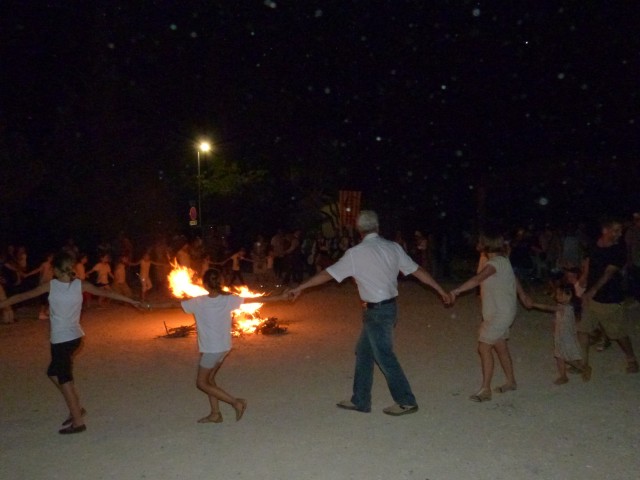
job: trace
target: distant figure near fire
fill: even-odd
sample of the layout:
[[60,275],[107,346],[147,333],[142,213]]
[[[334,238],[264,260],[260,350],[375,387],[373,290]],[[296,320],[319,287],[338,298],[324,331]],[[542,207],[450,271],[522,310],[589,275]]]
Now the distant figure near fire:
[[385,377],[395,404],[382,410],[385,414],[397,416],[417,412],[418,406],[410,385],[393,350],[393,332],[397,319],[397,280],[399,271],[406,275],[412,274],[420,281],[436,290],[446,305],[450,297],[425,269],[412,260],[399,244],[380,237],[378,215],[373,211],[362,211],[356,221],[357,228],[362,237],[361,243],[347,250],[337,263],[320,272],[289,292],[295,300],[303,290],[320,285],[334,279],[340,282],[349,276],[355,278],[363,308],[363,325],[356,347],[356,365],[351,399],[340,401],[337,406],[344,409],[365,412],[371,412],[371,394],[375,362],[379,366]]

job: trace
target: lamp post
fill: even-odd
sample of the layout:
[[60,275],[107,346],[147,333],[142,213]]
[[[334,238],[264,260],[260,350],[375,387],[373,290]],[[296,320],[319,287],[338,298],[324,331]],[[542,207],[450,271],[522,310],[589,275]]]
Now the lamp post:
[[202,232],[204,232],[202,221],[201,198],[201,178],[200,157],[200,153],[206,153],[210,151],[211,147],[210,143],[203,141],[198,145],[197,154],[197,164],[198,186],[198,223]]

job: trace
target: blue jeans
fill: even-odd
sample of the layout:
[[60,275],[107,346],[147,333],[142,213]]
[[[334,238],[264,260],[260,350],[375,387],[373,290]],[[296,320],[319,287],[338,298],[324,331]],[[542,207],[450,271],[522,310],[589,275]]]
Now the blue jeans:
[[416,405],[416,401],[408,381],[393,350],[393,330],[395,326],[397,317],[397,307],[395,303],[378,306],[372,309],[364,309],[362,330],[356,346],[356,362],[353,389],[352,403],[357,406],[359,410],[369,411],[371,407],[371,394],[375,362],[385,376],[389,390],[394,401],[401,405]]

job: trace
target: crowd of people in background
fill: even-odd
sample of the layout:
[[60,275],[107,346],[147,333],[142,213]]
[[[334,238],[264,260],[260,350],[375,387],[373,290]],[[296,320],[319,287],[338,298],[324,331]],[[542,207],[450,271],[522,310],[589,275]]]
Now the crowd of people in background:
[[[27,245],[5,245],[0,251],[0,298],[27,290],[51,279],[53,253],[61,249],[77,258],[76,274],[79,279],[88,279],[100,288],[110,289],[129,297],[144,299],[153,294],[168,295],[167,278],[173,263],[192,269],[198,279],[211,267],[219,269],[224,283],[229,286],[247,284],[255,288],[294,287],[307,278],[335,263],[345,252],[360,241],[353,229],[343,228],[330,235],[321,231],[307,232],[297,229],[278,228],[271,234],[258,234],[252,242],[245,245],[231,244],[227,235],[217,233],[203,237],[196,235],[189,239],[186,235],[160,236],[152,243],[134,246],[132,239],[122,231],[114,241],[103,241],[96,245],[79,247],[72,238],[59,248],[55,245],[41,258],[30,258]],[[545,284],[564,271],[580,271],[595,239],[584,223],[568,223],[560,226],[545,225],[540,228],[517,227],[505,233],[510,260],[516,275],[524,286]],[[387,237],[400,245],[416,263],[440,279],[450,278],[451,253],[447,238],[434,232],[415,231],[408,236],[399,230]],[[627,258],[623,274],[628,294],[640,302],[640,213],[635,213],[629,222],[622,222],[624,232],[620,240],[626,246]],[[47,319],[46,299],[40,299],[39,319]],[[11,323],[15,317],[10,313],[3,312],[3,323]],[[108,300],[102,297],[96,301],[98,306],[105,306]],[[474,241],[470,235],[466,242],[471,252]],[[87,306],[93,306],[92,299],[86,298]],[[464,256],[469,252],[456,252]]]

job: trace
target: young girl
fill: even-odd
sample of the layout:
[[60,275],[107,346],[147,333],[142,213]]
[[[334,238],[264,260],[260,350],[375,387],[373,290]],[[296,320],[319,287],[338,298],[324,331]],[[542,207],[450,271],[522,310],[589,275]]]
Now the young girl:
[[147,292],[153,288],[153,285],[150,276],[151,265],[157,266],[166,265],[161,263],[153,261],[151,257],[150,251],[146,251],[138,262],[130,263],[131,266],[139,265],[140,268],[139,273],[139,277],[141,284],[141,300],[144,302],[146,299]]
[[[201,354],[197,374],[197,387],[208,396],[211,413],[197,421],[201,423],[219,423],[223,421],[218,401],[226,402],[234,408],[236,421],[241,419],[247,406],[246,399],[234,397],[217,385],[215,377],[231,347],[231,334],[232,312],[240,307],[244,303],[255,303],[256,299],[236,296],[222,290],[221,283],[222,279],[220,271],[216,269],[208,269],[203,276],[203,284],[209,294],[181,301],[181,305],[184,311],[195,316],[197,328],[199,350]],[[260,303],[265,303],[284,300],[288,298],[286,294],[275,296],[258,298]],[[169,307],[177,304],[151,304],[150,307]]]
[[554,294],[556,305],[554,306],[537,303],[533,303],[531,307],[541,310],[555,313],[554,322],[554,354],[559,376],[553,383],[559,386],[568,382],[567,371],[567,364],[581,372],[583,381],[588,382],[591,377],[591,367],[585,364],[582,359],[580,346],[578,342],[576,330],[576,313],[579,313],[579,300],[575,295],[573,285],[565,283],[557,286]]
[[243,246],[242,248],[223,262],[222,261],[222,265],[226,264],[227,262],[231,262],[231,275],[227,283],[229,286],[233,285],[236,280],[240,280],[240,285],[245,285],[244,277],[243,279],[241,262],[244,261],[251,262],[252,260],[246,258],[246,250]]
[[[110,283],[114,277],[111,268],[110,261],[111,263],[111,258],[109,254],[104,254],[100,257],[100,261],[89,271],[85,273],[89,276],[96,271],[97,276],[95,284],[97,287],[103,290],[110,290]],[[98,301],[99,306],[103,306],[106,302],[105,301],[106,296],[102,296]]]
[[517,385],[514,374],[512,361],[507,342],[509,334],[509,329],[513,322],[517,311],[516,295],[528,309],[531,303],[530,299],[524,292],[514,273],[509,260],[504,254],[504,237],[499,234],[485,234],[480,237],[480,245],[487,258],[486,262],[479,272],[450,293],[452,304],[461,293],[481,285],[482,315],[483,319],[479,329],[478,350],[481,362],[482,376],[482,386],[476,394],[470,396],[471,401],[480,402],[491,400],[491,384],[494,368],[493,350],[496,353],[506,378],[506,383],[495,390],[498,394],[517,389]]
[[71,414],[62,425],[66,428],[59,430],[59,434],[72,434],[86,431],[83,417],[86,413],[80,402],[73,378],[73,356],[80,347],[84,333],[80,325],[80,317],[83,297],[82,293],[87,291],[97,296],[103,296],[134,305],[139,307],[139,303],[116,293],[99,288],[88,282],[75,279],[74,258],[67,253],[60,253],[53,258],[53,266],[55,278],[29,291],[15,295],[0,303],[0,309],[48,293],[50,313],[51,362],[46,373],[56,387],[62,394]]

